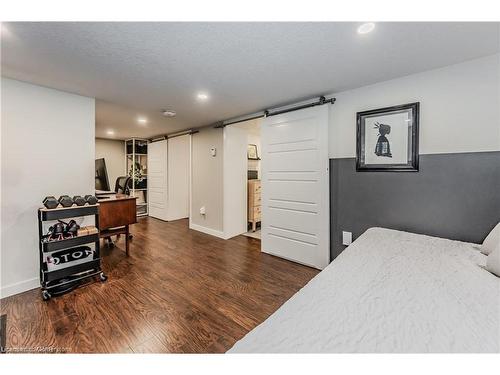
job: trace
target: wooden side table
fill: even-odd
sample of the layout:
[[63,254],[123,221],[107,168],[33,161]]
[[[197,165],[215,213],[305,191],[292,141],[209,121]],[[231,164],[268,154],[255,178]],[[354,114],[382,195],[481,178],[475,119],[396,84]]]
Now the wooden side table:
[[117,194],[104,199],[99,199],[99,238],[106,238],[115,235],[125,234],[126,238],[125,240],[126,246],[126,254],[129,255],[129,225],[137,222],[136,207],[136,197],[132,197],[122,194]]

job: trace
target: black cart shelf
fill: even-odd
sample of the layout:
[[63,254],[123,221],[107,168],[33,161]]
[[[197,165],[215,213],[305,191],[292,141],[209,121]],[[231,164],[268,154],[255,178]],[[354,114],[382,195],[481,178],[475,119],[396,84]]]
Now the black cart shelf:
[[86,244],[98,242],[99,240],[99,234],[97,233],[95,234],[87,235],[83,236],[79,236],[58,241],[46,242],[42,242],[42,248],[43,252],[52,252],[57,250],[66,249],[68,248]]
[[[42,299],[47,300],[58,293],[54,292],[62,289],[66,286],[74,285],[79,281],[92,277],[99,276],[101,281],[106,281],[107,277],[102,270],[101,265],[99,233],[74,237],[57,241],[44,242],[43,222],[48,221],[52,221],[85,216],[94,216],[96,229],[99,227],[99,204],[94,205],[78,206],[64,208],[60,207],[54,209],[38,208],[39,240],[40,272],[40,282],[42,293]],[[66,249],[91,243],[95,243],[95,247],[92,259],[72,266],[68,265],[67,267],[49,271],[43,254],[59,250]]]

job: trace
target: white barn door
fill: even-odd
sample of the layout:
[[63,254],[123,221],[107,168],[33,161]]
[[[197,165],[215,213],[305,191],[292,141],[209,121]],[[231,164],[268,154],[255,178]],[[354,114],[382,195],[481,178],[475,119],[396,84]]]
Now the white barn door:
[[164,220],[168,220],[167,212],[168,206],[168,200],[167,159],[167,140],[153,142],[148,144],[148,206],[149,204],[148,211],[150,216]]
[[168,173],[167,193],[168,203],[168,207],[167,220],[171,221],[189,217],[189,201],[190,167],[190,139],[191,135],[184,135],[168,139],[168,165],[167,169]]
[[264,118],[261,131],[262,145],[262,251],[271,254],[320,269],[325,268],[329,262],[329,210],[328,105],[323,105]]

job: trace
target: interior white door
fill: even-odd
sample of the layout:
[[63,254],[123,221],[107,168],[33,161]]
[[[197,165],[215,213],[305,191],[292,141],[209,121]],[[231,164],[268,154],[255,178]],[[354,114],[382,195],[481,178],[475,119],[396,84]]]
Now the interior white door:
[[190,139],[191,135],[184,135],[168,139],[168,209],[167,220],[176,220],[189,217],[189,202],[190,156]]
[[261,129],[262,157],[262,224],[262,251],[320,269],[326,267],[329,262],[329,214],[328,105],[324,105],[264,118]]
[[167,174],[167,157],[168,141],[166,140],[149,143],[148,146],[148,204],[149,216],[164,220],[168,220],[168,193],[167,189],[168,185]]

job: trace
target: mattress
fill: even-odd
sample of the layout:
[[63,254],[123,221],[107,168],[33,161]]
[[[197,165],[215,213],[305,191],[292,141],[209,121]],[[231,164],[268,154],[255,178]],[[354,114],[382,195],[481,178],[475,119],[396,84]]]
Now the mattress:
[[474,244],[380,228],[371,228],[356,240],[328,266],[265,321],[247,334],[230,349],[230,353],[360,353],[500,352],[500,279],[484,269],[486,258]]

